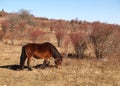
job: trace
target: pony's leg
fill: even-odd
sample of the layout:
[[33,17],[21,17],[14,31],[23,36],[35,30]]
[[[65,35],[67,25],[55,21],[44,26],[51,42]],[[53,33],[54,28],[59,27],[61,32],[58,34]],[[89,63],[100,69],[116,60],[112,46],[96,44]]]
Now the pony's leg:
[[30,64],[31,62],[31,57],[32,56],[28,57],[27,63],[28,67],[28,70],[32,70],[32,68]]
[[47,61],[45,58],[44,61],[40,68],[43,69],[45,69]]
[[50,67],[50,60],[47,60],[46,62],[46,66],[49,67]]

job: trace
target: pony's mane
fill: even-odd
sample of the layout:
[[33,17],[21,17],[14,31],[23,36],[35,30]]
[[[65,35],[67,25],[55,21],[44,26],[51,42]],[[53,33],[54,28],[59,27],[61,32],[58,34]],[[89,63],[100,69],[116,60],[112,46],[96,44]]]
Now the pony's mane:
[[58,51],[55,46],[48,42],[47,42],[51,47],[52,54],[53,58],[57,59],[56,58],[62,59],[62,57],[60,53]]

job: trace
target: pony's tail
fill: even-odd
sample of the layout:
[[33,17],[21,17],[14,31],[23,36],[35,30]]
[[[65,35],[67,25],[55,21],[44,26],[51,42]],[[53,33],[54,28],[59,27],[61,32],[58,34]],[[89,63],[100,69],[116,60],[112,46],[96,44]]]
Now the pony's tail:
[[23,45],[21,54],[20,59],[20,69],[24,69],[24,64],[27,57],[25,50],[25,45],[24,47]]

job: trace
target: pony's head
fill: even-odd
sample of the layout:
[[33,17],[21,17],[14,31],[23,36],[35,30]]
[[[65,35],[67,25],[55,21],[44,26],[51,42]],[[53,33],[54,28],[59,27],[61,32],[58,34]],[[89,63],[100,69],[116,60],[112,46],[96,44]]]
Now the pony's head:
[[59,66],[61,66],[62,62],[62,57],[60,58],[56,58],[55,61],[55,65],[58,69]]
[[56,47],[51,44],[50,44],[52,55],[52,56],[55,60],[55,65],[58,69],[58,65],[59,67],[62,63],[62,57],[58,50],[57,51]]

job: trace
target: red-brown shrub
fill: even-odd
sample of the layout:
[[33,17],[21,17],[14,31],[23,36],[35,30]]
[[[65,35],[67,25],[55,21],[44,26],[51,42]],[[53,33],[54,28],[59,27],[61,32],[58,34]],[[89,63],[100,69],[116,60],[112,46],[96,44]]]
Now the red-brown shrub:
[[41,35],[43,35],[44,32],[40,30],[33,30],[35,31],[31,31],[30,35],[32,42],[36,42],[37,38]]
[[105,57],[105,56],[110,54],[110,51],[114,51],[112,50],[116,47],[113,46],[117,44],[114,43],[118,43],[117,40],[119,39],[116,33],[117,33],[117,29],[115,28],[116,27],[108,24],[106,24],[97,22],[93,22],[95,23],[92,23],[92,33],[90,35],[90,40],[92,43],[94,47],[95,51],[96,58],[101,58]]
[[1,27],[2,29],[0,31],[0,40],[1,42],[6,33],[9,27],[9,22],[8,21],[4,21],[1,23]]
[[83,58],[84,56],[84,51],[86,47],[86,38],[85,33],[77,32],[70,34],[70,37],[74,48],[76,53],[77,57]]
[[58,47],[60,47],[61,46],[61,42],[63,39],[66,32],[65,31],[65,27],[64,22],[60,21],[56,24],[55,29],[56,29],[56,33],[55,33],[58,43]]

